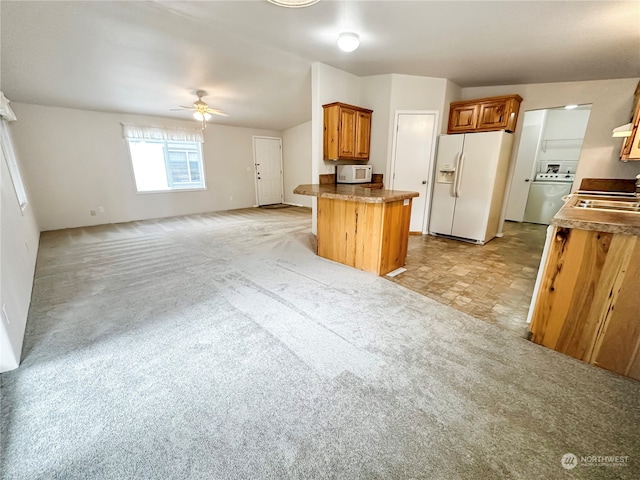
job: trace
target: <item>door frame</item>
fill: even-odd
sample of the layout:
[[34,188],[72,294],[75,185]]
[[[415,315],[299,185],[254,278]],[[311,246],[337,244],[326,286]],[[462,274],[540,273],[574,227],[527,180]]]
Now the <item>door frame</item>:
[[280,137],[253,135],[252,138],[253,160],[254,194],[255,192],[255,203],[254,207],[258,207],[260,206],[259,202],[257,176],[256,139],[261,139],[278,140],[280,147],[280,163],[281,195],[281,202],[284,202],[284,180],[283,175],[284,171],[283,166],[283,157],[282,138]]
[[421,234],[428,234],[429,215],[431,206],[431,199],[433,192],[433,183],[435,163],[435,156],[441,128],[439,118],[439,111],[435,110],[395,110],[392,140],[392,148],[391,157],[386,174],[390,180],[389,185],[392,190],[394,187],[394,176],[396,160],[397,136],[399,125],[399,115],[435,115],[434,123],[433,138],[428,166],[427,177],[427,191],[425,201],[425,209]]

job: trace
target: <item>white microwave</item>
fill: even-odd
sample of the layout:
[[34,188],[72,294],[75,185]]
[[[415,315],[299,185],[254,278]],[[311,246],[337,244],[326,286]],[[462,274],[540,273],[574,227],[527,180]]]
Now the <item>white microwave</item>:
[[362,183],[370,183],[372,178],[372,166],[368,165],[339,165],[336,172],[337,176],[337,183],[345,183],[349,184]]

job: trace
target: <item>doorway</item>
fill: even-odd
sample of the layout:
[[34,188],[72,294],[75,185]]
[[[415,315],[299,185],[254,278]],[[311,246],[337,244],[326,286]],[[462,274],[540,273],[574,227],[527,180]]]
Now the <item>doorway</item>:
[[563,197],[571,191],[591,110],[591,105],[570,106],[528,111],[524,114],[522,131],[507,202],[505,218],[512,221],[548,224],[550,220],[564,204]]
[[278,204],[283,202],[283,182],[282,159],[282,143],[280,138],[274,137],[267,137],[253,136],[253,143],[257,206]]
[[437,135],[438,113],[434,111],[396,111],[393,141],[393,152],[389,175],[391,189],[398,190],[415,191],[419,193],[419,197],[413,198],[410,223],[410,233],[424,234],[428,232],[429,208],[432,184],[433,161],[435,153],[435,139]]

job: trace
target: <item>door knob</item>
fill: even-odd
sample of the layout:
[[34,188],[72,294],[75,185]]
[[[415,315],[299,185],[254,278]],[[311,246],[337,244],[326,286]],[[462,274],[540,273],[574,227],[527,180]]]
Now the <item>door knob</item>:
[[424,180],[422,182],[423,185],[427,184],[427,182],[428,181]]

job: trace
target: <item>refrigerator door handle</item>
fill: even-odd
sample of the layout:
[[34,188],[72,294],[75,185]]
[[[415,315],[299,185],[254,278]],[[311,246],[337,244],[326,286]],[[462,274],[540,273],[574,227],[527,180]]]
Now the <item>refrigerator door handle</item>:
[[460,152],[458,164],[456,171],[455,188],[455,197],[459,199],[460,193],[460,187],[461,179],[463,172],[464,160],[465,158],[464,153]]
[[460,195],[460,190],[463,172],[464,166],[465,157],[464,153],[462,153],[460,159],[459,168],[458,183],[456,191],[456,196],[459,197]]
[[458,196],[457,189],[459,172],[460,170],[460,164],[462,153],[463,152],[459,152],[456,158],[455,171],[452,187],[452,195],[454,198]]

